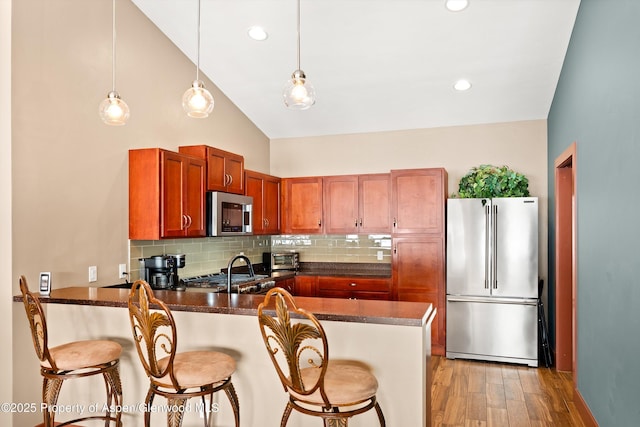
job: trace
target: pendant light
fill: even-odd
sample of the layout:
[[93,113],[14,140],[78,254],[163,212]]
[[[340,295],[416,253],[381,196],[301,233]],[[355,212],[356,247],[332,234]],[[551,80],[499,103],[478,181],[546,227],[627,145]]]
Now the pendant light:
[[203,82],[199,78],[200,44],[200,0],[198,0],[198,6],[197,41],[197,54],[196,75],[196,79],[192,82],[192,86],[185,92],[182,98],[182,104],[184,109],[188,116],[195,118],[206,118],[212,111],[214,107],[214,100],[211,94],[204,86]]
[[115,88],[115,75],[116,41],[116,17],[115,0],[112,0],[112,90],[108,93],[107,98],[102,101],[99,106],[99,113],[101,118],[105,124],[117,126],[124,125],[128,119],[130,114],[129,108],[125,102],[120,97]]
[[306,76],[300,67],[300,0],[297,0],[297,68],[292,74],[291,78],[285,86],[283,94],[285,104],[289,109],[306,110],[315,104],[315,91],[312,84],[306,78]]

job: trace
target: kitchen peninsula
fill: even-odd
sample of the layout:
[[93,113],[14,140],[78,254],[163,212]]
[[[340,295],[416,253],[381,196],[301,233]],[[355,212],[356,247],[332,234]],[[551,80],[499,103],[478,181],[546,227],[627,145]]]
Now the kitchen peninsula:
[[[430,303],[356,300],[325,298],[295,297],[298,305],[314,313],[327,331],[331,359],[357,359],[369,365],[379,381],[378,400],[383,409],[387,425],[430,426],[430,372],[431,324],[436,314]],[[200,293],[156,291],[156,295],[168,304],[174,315],[178,329],[178,351],[213,349],[225,352],[236,360],[237,368],[233,378],[240,402],[240,418],[243,426],[278,425],[287,399],[262,342],[257,319],[257,308],[263,299],[262,295]],[[120,366],[125,408],[136,408],[144,399],[149,385],[133,345],[127,309],[128,289],[72,287],[52,291],[50,297],[41,299],[46,305],[49,334],[53,343],[90,338],[106,338],[118,341],[124,347]],[[96,383],[88,396],[86,384],[77,387],[71,383],[64,387],[59,403],[90,405],[103,399],[104,390]],[[215,396],[219,401],[219,411],[215,416],[215,425],[231,425],[232,413],[224,397]],[[349,422],[352,427],[376,426],[375,413],[358,415]],[[123,425],[141,425],[143,414],[139,410],[127,410],[123,413]],[[313,426],[313,419],[293,413],[289,425]],[[198,414],[195,410],[185,416],[185,425],[199,425]],[[154,414],[157,420],[164,419],[164,414]],[[15,297],[14,302],[21,303],[21,297]],[[154,404],[164,404],[161,398]]]

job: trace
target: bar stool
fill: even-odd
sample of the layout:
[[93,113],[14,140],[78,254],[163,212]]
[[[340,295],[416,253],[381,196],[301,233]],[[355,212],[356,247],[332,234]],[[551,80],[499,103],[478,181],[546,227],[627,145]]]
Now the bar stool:
[[[150,385],[145,401],[145,426],[150,427],[151,408],[156,394],[165,397],[168,402],[167,425],[173,427],[181,426],[187,399],[201,396],[203,405],[207,410],[203,411],[205,426],[211,426],[212,416],[213,393],[224,389],[234,413],[235,426],[239,427],[239,401],[230,378],[236,367],[234,359],[226,354],[214,351],[201,351],[177,352],[177,332],[175,322],[170,310],[162,301],[155,298],[152,289],[146,281],[138,280],[132,286],[128,299],[129,315],[134,339],[140,360],[150,381]],[[151,304],[158,309],[153,312],[150,308]],[[210,399],[208,406],[205,399],[207,395]]]
[[[63,426],[86,420],[105,420],[105,426],[109,426],[113,421],[117,427],[122,426],[121,419],[122,391],[119,373],[119,359],[122,349],[119,343],[107,340],[89,340],[72,342],[49,348],[46,319],[38,296],[30,292],[28,286],[26,278],[21,276],[19,282],[25,308],[31,331],[34,347],[40,363],[43,379],[42,400],[49,410],[43,411],[44,427]],[[56,410],[50,410],[56,407],[58,398],[63,382],[72,379],[92,376],[103,375],[105,384],[107,397],[106,403],[107,411],[102,415],[85,416],[61,423],[55,423]]]
[[[287,291],[281,288],[271,288],[258,308],[258,317],[263,340],[282,384],[289,397],[281,421],[281,427],[285,427],[292,410],[305,414],[322,418],[325,427],[347,426],[349,418],[375,408],[380,426],[385,427],[385,420],[380,406],[376,400],[378,384],[375,377],[365,365],[357,361],[330,361],[328,342],[323,327],[312,313],[297,307],[293,298]],[[310,322],[291,323],[289,310]],[[273,302],[270,307],[271,298],[275,298],[275,316],[268,315],[264,310],[273,310]]]

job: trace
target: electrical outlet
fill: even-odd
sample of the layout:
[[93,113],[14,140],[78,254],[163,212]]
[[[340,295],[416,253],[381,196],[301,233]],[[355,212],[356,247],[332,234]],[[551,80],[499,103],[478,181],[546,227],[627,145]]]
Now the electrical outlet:
[[125,264],[119,264],[118,269],[118,277],[121,278],[126,278],[127,274],[127,265]]
[[383,251],[379,250],[378,252],[377,250],[377,260],[383,260]]
[[88,278],[89,282],[95,282],[98,280],[97,271],[97,266],[90,266],[88,270]]

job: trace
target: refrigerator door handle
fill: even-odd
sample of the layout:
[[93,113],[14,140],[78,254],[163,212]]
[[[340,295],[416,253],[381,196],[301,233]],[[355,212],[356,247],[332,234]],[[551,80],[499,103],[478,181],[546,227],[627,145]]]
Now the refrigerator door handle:
[[531,298],[520,299],[512,298],[498,298],[494,297],[486,298],[480,297],[476,297],[454,296],[450,295],[446,297],[448,302],[463,302],[486,303],[498,303],[505,304],[526,305],[530,305],[534,306],[538,304],[538,300]]
[[490,224],[490,208],[488,204],[485,207],[485,264],[484,279],[485,289],[489,289],[490,278],[489,275],[490,251],[490,229],[491,231]]
[[498,248],[497,246],[498,240],[497,236],[498,232],[498,205],[494,203],[493,208],[493,255],[492,259],[493,263],[493,290],[498,288],[497,261]]

